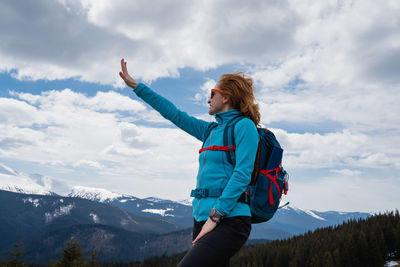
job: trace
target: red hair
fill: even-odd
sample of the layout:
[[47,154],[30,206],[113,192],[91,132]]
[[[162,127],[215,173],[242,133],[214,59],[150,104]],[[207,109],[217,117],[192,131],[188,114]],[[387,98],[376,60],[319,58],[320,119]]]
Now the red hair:
[[220,76],[218,83],[220,89],[223,90],[223,94],[229,97],[233,108],[239,110],[241,114],[249,118],[258,126],[260,122],[260,117],[259,106],[255,102],[253,79],[241,72],[236,72],[229,74],[224,74]]

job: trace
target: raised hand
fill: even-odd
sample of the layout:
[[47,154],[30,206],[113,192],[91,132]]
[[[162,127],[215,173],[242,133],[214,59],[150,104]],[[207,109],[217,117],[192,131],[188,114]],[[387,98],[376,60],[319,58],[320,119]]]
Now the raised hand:
[[121,60],[121,72],[119,72],[120,77],[123,79],[127,86],[131,87],[134,91],[138,85],[138,82],[133,79],[128,73],[127,66],[127,62],[122,59]]

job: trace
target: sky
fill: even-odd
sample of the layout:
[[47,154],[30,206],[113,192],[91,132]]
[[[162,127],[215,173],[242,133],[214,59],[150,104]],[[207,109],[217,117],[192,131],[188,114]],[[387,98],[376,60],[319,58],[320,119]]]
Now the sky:
[[382,212],[400,207],[400,166],[400,2],[396,0],[379,1],[369,0],[318,1],[302,0],[229,1],[225,0],[205,1],[37,0],[2,0],[0,4],[0,163],[24,173],[45,175],[65,184],[104,188],[116,192],[142,197],[152,196],[174,200],[187,199],[195,183],[198,167],[198,153],[201,143],[160,116],[125,86],[119,75],[121,58],[126,58],[131,75],[174,103],[177,107],[193,116],[209,121],[215,120],[208,113],[207,99],[220,74],[242,71],[253,78],[263,126],[273,130],[284,149],[283,165],[290,174],[289,193],[283,200],[293,206],[322,211],[328,210]]

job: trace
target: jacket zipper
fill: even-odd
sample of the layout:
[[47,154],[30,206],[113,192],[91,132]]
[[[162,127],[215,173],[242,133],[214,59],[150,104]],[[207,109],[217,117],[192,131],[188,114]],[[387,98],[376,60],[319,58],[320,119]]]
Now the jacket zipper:
[[[202,187],[202,176],[206,163],[205,158],[205,154],[206,156],[207,151],[204,151],[203,158],[203,163],[204,161],[202,172],[201,170],[200,179],[200,190]],[[200,198],[197,205],[197,217],[199,220],[199,206],[201,199],[202,198]],[[213,132],[215,128],[211,131],[209,138],[209,145],[211,145],[211,141]],[[223,120],[221,123],[221,128],[223,125]]]
[[[200,174],[200,188],[202,188],[202,176],[206,163],[205,156],[207,152],[208,151],[204,151],[203,158],[203,166],[202,170]],[[200,198],[197,205],[197,217],[199,220],[199,206],[201,199],[202,198]],[[211,145],[211,140],[213,132],[213,130],[212,130],[209,137],[209,145]]]

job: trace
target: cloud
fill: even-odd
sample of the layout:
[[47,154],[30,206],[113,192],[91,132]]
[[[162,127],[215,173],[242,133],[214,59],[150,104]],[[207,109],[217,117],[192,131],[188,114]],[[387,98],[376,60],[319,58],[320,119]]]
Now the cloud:
[[36,108],[24,102],[12,99],[4,98],[0,98],[0,106],[2,111],[0,114],[0,122],[4,124],[19,125],[23,126],[31,124],[32,121],[35,120]]
[[371,1],[341,2],[334,2],[291,1],[291,8],[302,14],[304,22],[295,34],[295,38],[298,44],[298,48],[292,50],[288,56],[275,64],[268,64],[253,68],[252,75],[260,85],[259,95],[261,102],[262,116],[266,123],[274,121],[310,122],[339,121],[352,130],[368,131],[372,128],[384,131],[393,129],[393,125],[400,123],[398,115],[400,109],[394,104],[400,100],[397,93],[399,86],[399,75],[397,75],[400,48],[397,13],[400,9],[400,4],[390,1],[380,4]]
[[[89,23],[84,10],[79,7],[70,10],[56,1],[41,0],[34,3],[27,1],[18,2],[10,1],[5,1],[0,4],[0,20],[1,24],[0,31],[2,38],[2,47],[0,51],[1,62],[0,69],[8,71],[15,70],[14,76],[20,79],[28,79],[32,80],[43,79],[63,79],[71,77],[86,81],[93,81],[111,84],[117,82],[118,64],[118,58],[131,48],[135,51],[135,47],[144,46],[141,42],[132,40],[122,35],[116,33],[111,29],[105,29]],[[133,53],[126,53],[127,56]]]
[[362,172],[357,170],[343,169],[334,169],[330,171],[333,173],[338,174],[343,176],[352,177],[359,177],[361,173]]
[[160,1],[154,2],[150,5],[145,1],[137,1],[133,4],[118,0],[113,2],[84,0],[80,1],[56,1],[40,0],[34,4],[25,1],[16,3],[11,1],[2,2],[0,17],[3,44],[0,50],[1,63],[0,69],[10,72],[19,79],[57,79],[72,78],[121,86],[122,82],[117,74],[121,57],[127,57],[131,73],[147,81],[162,77],[179,77],[179,68],[188,67],[204,70],[228,63],[235,62],[261,63],[280,57],[296,45],[293,36],[300,22],[299,18],[286,1],[254,1],[244,7],[242,2],[219,3],[211,1],[200,1],[196,2],[178,1],[168,2]]
[[347,211],[382,212],[397,209],[400,199],[396,190],[400,185],[400,180],[396,177],[390,176],[376,176],[374,172],[372,175],[364,171],[359,175],[354,175],[354,171],[341,171],[327,176],[320,175],[315,179],[307,179],[304,177],[298,177],[289,181],[289,190],[288,195],[284,197],[284,201],[290,201],[291,204],[297,207],[302,207],[320,211],[336,210]]
[[254,77],[263,82],[267,88],[280,87],[297,80],[319,87],[329,85],[343,85],[359,87],[359,82],[398,84],[399,80],[397,73],[400,51],[397,15],[400,7],[396,1],[386,1],[382,3],[367,1],[316,2],[312,1],[253,1],[244,3],[237,1],[207,1],[189,2],[180,0],[171,2],[157,1],[150,5],[145,1],[130,3],[123,1],[65,0],[56,1],[40,0],[33,4],[28,1],[4,1],[0,7],[1,33],[3,44],[0,50],[0,70],[11,72],[19,79],[61,79],[73,77],[81,80],[123,86],[118,74],[120,57],[128,58],[130,72],[135,76],[148,81],[163,77],[179,77],[179,68],[188,67],[205,70],[226,64],[241,63],[254,67]]
[[[197,168],[197,148],[202,145],[192,137],[175,128],[171,128],[164,123],[165,128],[141,125],[129,120],[130,117],[135,117],[137,121],[148,117],[149,110],[141,103],[114,92],[99,93],[93,96],[87,96],[69,89],[44,91],[40,94],[18,93],[14,92],[10,98],[0,98],[7,105],[0,105],[0,118],[4,118],[0,128],[0,156],[4,159],[30,163],[51,169],[57,173],[83,184],[94,185],[102,187],[119,189],[126,193],[135,192],[136,185],[140,185],[144,188],[151,188],[155,182],[163,179],[170,180],[170,184],[159,190],[160,194],[168,195],[175,186],[186,184],[188,190],[180,192],[179,198],[185,198],[193,183]],[[138,196],[149,196],[138,189]],[[11,113],[15,118],[11,120],[7,118]]]
[[197,104],[200,104],[204,106],[208,106],[207,102],[210,97],[210,89],[214,88],[217,82],[217,81],[208,78],[203,84],[200,88],[200,92],[195,94],[195,95],[194,99]]
[[[399,74],[400,37],[398,18],[400,7],[398,1],[271,1],[171,1],[136,2],[95,0],[41,0],[34,3],[27,1],[1,1],[0,6],[0,72],[6,72],[17,78],[30,80],[75,78],[83,81],[124,86],[118,75],[120,58],[127,58],[130,74],[148,83],[160,77],[179,77],[181,68],[192,68],[203,71],[217,68],[221,66],[239,64],[254,78],[263,124],[272,128],[285,148],[285,164],[290,168],[333,169],[318,185],[323,192],[324,184],[339,188],[332,176],[357,174],[358,168],[399,169],[400,155],[397,145],[400,141]],[[169,184],[159,190],[160,195],[168,196],[171,185],[190,187],[197,172],[196,146],[198,142],[175,128],[157,113],[141,103],[115,92],[100,92],[90,97],[70,89],[32,94],[11,92],[12,98],[0,98],[0,156],[4,158],[26,160],[56,166],[64,170],[74,166],[96,172],[101,178],[95,182],[109,184],[107,177],[114,177],[124,184],[134,184],[151,192],[157,183]],[[212,84],[217,81],[210,79],[204,82],[192,99],[197,103],[206,101]],[[361,187],[373,195],[372,187],[379,182],[370,177],[371,186]],[[210,116],[204,114],[196,116],[211,121]],[[336,196],[327,194],[326,200],[331,201]]]
[[285,165],[289,168],[305,167],[310,168],[326,168],[361,167],[367,168],[371,167],[376,168],[399,167],[400,156],[398,152],[386,151],[382,152],[382,147],[376,146],[376,140],[364,134],[357,133],[353,133],[347,130],[341,132],[327,133],[323,134],[315,133],[306,133],[302,134],[294,133],[288,133],[283,130],[271,128],[285,151],[284,154]]
[[76,168],[83,167],[90,168],[101,169],[105,167],[100,163],[95,161],[89,160],[80,160],[76,162],[71,165]]

